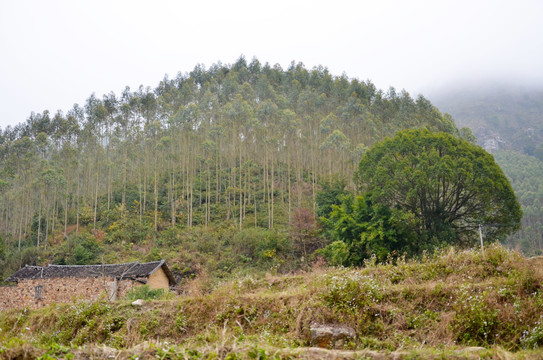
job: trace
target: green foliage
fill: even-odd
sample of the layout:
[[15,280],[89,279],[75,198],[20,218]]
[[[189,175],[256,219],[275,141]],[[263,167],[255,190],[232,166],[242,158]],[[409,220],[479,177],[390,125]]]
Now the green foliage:
[[88,233],[81,233],[77,235],[70,236],[59,250],[55,257],[55,263],[59,264],[76,265],[84,265],[100,263],[100,255],[102,252],[102,248],[94,236]]
[[543,327],[539,320],[534,327],[528,330],[524,330],[520,340],[523,347],[527,349],[532,349],[537,350],[543,343]]
[[68,360],[74,359],[74,355],[71,353],[70,348],[56,343],[52,343],[47,351],[43,356],[37,358],[39,360],[65,359]]
[[263,266],[267,265],[279,265],[288,255],[291,249],[291,245],[285,235],[278,231],[259,228],[246,228],[236,233],[231,240],[231,245],[232,253],[236,255],[236,260],[242,262],[247,262],[251,264]]
[[427,130],[405,130],[397,133],[394,137],[377,144],[364,155],[359,164],[356,180],[360,190],[372,192],[372,200],[392,208],[396,208],[413,215],[420,226],[418,232],[421,239],[465,246],[474,244],[477,238],[476,233],[479,224],[485,225],[486,237],[492,240],[500,239],[520,228],[522,211],[509,182],[491,155],[479,147],[445,133],[433,133]]
[[376,279],[371,276],[354,271],[345,271],[324,277],[324,283],[320,291],[320,295],[325,304],[336,311],[351,313],[364,313],[372,306],[380,302],[383,296],[383,288]]
[[148,216],[146,216],[141,219],[133,213],[127,213],[124,217],[120,217],[112,222],[107,228],[107,235],[104,239],[106,243],[113,243],[125,241],[135,243],[141,243],[148,236],[152,233],[153,226],[152,225],[152,219]]
[[0,261],[5,259],[6,255],[6,251],[5,244],[2,237],[0,235]]
[[485,291],[481,292],[466,286],[460,288],[454,304],[455,315],[451,323],[451,327],[456,335],[459,342],[469,345],[487,345],[495,342],[496,335],[499,319],[499,310],[489,303],[489,293]]
[[126,296],[127,299],[132,300],[142,299],[143,300],[151,300],[158,299],[162,298],[165,294],[164,289],[152,289],[147,285],[141,285],[135,287],[128,292]]
[[383,261],[391,255],[413,255],[419,253],[423,246],[417,236],[415,219],[409,213],[396,209],[391,209],[381,204],[375,204],[371,198],[371,194],[364,196],[343,196],[341,206],[332,206],[333,210],[328,217],[322,219],[334,238],[344,243],[344,246],[336,241],[325,248],[321,253],[333,264],[351,265],[363,265],[365,259],[375,255],[379,261]]
[[464,127],[463,127],[459,129],[459,135],[461,139],[468,141],[468,142],[473,144],[477,144],[477,139],[473,133],[470,128]]
[[321,188],[317,193],[316,198],[316,216],[320,218],[323,217],[327,217],[333,210],[332,206],[341,204],[341,197],[349,193],[345,190],[346,185],[346,181],[343,179],[337,179],[333,181],[326,181],[322,183]]
[[56,326],[58,330],[50,334],[50,341],[57,342],[64,345],[72,344],[77,345],[92,342],[105,342],[112,338],[115,332],[119,330],[124,324],[124,319],[114,315],[110,304],[102,301],[91,302],[81,301],[65,307],[60,315]]
[[349,260],[350,254],[349,247],[344,241],[338,240],[329,244],[324,248],[316,251],[315,255],[320,255],[324,257],[327,261],[329,265],[334,266],[345,266],[349,264]]

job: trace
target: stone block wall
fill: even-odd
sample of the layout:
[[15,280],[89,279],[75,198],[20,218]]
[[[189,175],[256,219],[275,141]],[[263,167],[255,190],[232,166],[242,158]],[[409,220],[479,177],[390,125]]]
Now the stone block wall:
[[105,299],[115,300],[126,295],[129,290],[141,284],[131,280],[126,280],[118,281],[112,278],[93,277],[83,278],[68,277],[66,278],[53,278],[20,280],[17,285],[0,287],[0,310],[16,308],[39,308],[54,303],[63,303],[70,302],[76,299],[97,300],[101,297]]

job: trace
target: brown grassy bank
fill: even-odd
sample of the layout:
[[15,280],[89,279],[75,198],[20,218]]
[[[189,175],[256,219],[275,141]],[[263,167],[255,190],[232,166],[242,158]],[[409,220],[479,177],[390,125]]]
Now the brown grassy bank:
[[[133,307],[129,301],[61,304],[38,310],[3,311],[0,315],[0,354],[6,358],[48,356],[59,359],[74,354],[82,358],[105,346],[118,357],[163,358],[313,358],[480,358],[542,358],[543,348],[543,263],[497,246],[491,246],[486,252],[449,250],[415,261],[400,260],[383,264],[368,263],[362,269],[337,269],[315,267],[308,271],[285,276],[240,276],[213,286],[208,278],[196,278],[186,283],[184,296],[170,295],[161,300],[148,301],[141,307]],[[311,323],[330,323],[348,325],[356,331],[356,339],[333,353],[309,348]]]

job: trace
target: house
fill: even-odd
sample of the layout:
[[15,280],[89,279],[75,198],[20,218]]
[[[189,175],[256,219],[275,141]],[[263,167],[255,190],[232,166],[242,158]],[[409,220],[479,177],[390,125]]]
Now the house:
[[168,289],[175,285],[175,280],[164,260],[145,263],[136,262],[119,264],[85,265],[62,265],[34,266],[25,266],[9,277],[4,281],[16,283],[13,286],[0,286],[0,310],[15,308],[38,308],[54,303],[70,302],[75,298],[82,298],[92,300],[96,300],[103,296],[110,300],[115,300],[126,295],[128,291],[139,285],[146,284],[152,289]]

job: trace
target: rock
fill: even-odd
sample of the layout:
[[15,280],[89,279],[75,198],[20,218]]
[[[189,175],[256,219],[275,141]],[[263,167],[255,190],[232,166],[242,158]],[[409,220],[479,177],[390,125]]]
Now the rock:
[[136,307],[140,307],[143,306],[144,302],[145,301],[141,299],[137,299],[139,300],[136,300],[132,302],[132,306]]
[[85,346],[81,348],[77,349],[73,351],[74,358],[79,359],[116,359],[119,357],[120,351],[105,345],[100,346]]
[[467,347],[463,349],[462,348],[461,352],[476,353],[487,350],[483,347]]
[[310,326],[311,336],[311,345],[323,348],[343,348],[345,344],[351,341],[355,341],[356,335],[355,331],[350,327],[341,325],[329,324],[313,324]]

